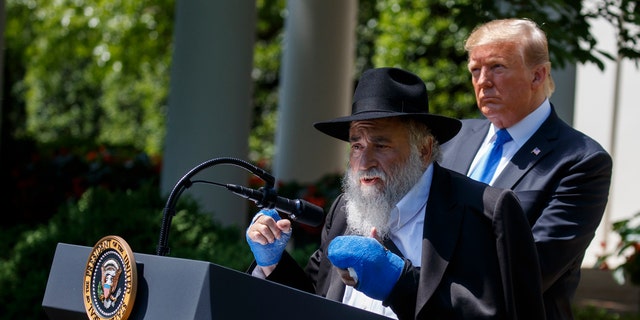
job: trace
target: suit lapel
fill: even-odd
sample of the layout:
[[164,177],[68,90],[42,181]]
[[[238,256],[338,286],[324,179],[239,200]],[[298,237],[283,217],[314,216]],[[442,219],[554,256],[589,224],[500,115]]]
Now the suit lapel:
[[447,150],[447,155],[441,160],[442,166],[464,174],[468,172],[477,152],[480,148],[489,128],[489,121],[466,121],[463,126],[468,126],[468,129],[458,137],[442,146]]
[[557,140],[559,119],[553,108],[551,114],[531,137],[516,153],[501,173],[496,179],[492,185],[496,187],[513,189],[523,176],[540,160],[547,154],[552,151],[555,146],[553,141]]
[[[460,228],[463,216],[463,208],[454,201],[452,193],[452,183],[451,178],[447,170],[441,167],[438,163],[434,163],[434,173],[431,185],[438,188],[431,188],[426,210],[424,227],[423,232],[420,276],[416,304],[416,314],[418,314],[435,292],[446,270],[455,250],[459,238]],[[337,301],[342,301],[345,290],[345,286],[336,270],[331,266],[330,284],[327,290],[326,298]]]
[[[493,183],[496,187],[513,189],[523,176],[541,159],[555,148],[558,135],[559,125],[561,121],[558,117],[552,104],[551,113],[536,132],[516,153]],[[464,174],[468,172],[472,162],[485,137],[490,124],[489,120],[479,121],[467,121],[463,124],[469,128],[453,141],[449,143],[456,143],[449,146],[446,143],[443,147],[447,149],[446,157],[442,160],[443,166]]]
[[434,162],[434,174],[431,186],[438,186],[431,188],[426,211],[422,244],[422,252],[420,276],[416,305],[416,315],[423,308],[436,290],[441,280],[455,249],[459,235],[463,212],[462,208],[453,201],[451,192],[452,188],[450,176],[438,164]]

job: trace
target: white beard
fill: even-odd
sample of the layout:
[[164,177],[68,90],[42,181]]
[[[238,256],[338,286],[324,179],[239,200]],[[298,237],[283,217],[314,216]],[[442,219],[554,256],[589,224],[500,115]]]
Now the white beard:
[[[410,190],[418,181],[426,169],[417,147],[412,146],[410,155],[406,162],[399,164],[392,169],[391,177],[387,177],[384,172],[376,168],[365,171],[354,172],[350,170],[346,172],[342,182],[345,194],[348,229],[354,234],[370,237],[373,226],[377,229],[377,236],[383,239],[388,237],[391,227],[389,223],[390,213],[396,205]],[[383,187],[373,186],[360,186],[360,180],[362,176],[377,177],[383,182]]]

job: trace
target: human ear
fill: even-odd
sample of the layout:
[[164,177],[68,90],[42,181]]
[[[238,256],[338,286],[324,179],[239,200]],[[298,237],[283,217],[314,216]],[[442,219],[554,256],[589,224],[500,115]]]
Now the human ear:
[[420,151],[421,157],[424,163],[429,163],[431,159],[432,155],[432,144],[433,138],[431,137],[421,146]]
[[549,69],[547,65],[545,64],[535,66],[532,70],[533,72],[532,86],[537,87],[542,86],[545,81],[549,76]]

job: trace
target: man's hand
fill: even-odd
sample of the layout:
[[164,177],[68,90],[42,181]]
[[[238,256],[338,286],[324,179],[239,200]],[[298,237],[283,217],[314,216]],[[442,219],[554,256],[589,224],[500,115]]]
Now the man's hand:
[[340,273],[343,280],[347,285],[355,285],[356,289],[375,299],[382,300],[386,299],[399,278],[404,266],[404,260],[386,249],[375,237],[349,236],[340,236],[335,238],[329,245],[328,250],[328,257],[333,264],[340,269]]
[[273,266],[278,263],[287,244],[291,235],[291,222],[285,219],[281,219],[276,210],[270,209],[263,209],[255,215],[251,224],[246,231],[246,239],[254,255],[257,264],[262,267],[265,271],[274,269],[265,267]]

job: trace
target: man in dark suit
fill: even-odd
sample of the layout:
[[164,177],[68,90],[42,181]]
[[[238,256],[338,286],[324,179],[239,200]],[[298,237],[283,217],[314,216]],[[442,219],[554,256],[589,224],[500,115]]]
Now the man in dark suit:
[[350,144],[349,166],[343,181],[344,192],[334,203],[325,220],[320,248],[311,256],[305,269],[300,268],[284,249],[292,232],[290,221],[283,219],[273,210],[263,210],[256,215],[245,234],[256,259],[249,272],[256,276],[297,288],[373,312],[401,319],[544,319],[539,267],[531,233],[522,209],[511,191],[491,187],[439,166],[439,143],[451,139],[459,130],[460,122],[455,119],[430,114],[425,84],[418,76],[397,68],[379,68],[364,72],[355,91],[351,115],[314,124],[319,131]]
[[463,120],[462,130],[455,138],[443,145],[443,166],[473,177],[478,173],[499,129],[506,129],[512,139],[504,144],[496,172],[485,181],[493,186],[514,190],[520,201],[531,227],[540,261],[545,307],[548,319],[572,319],[571,304],[580,279],[580,268],[587,248],[594,236],[607,204],[612,170],[612,158],[597,142],[563,122],[557,115],[549,99],[554,89],[554,84],[550,74],[550,64],[546,37],[542,30],[532,21],[520,19],[494,20],[475,29],[464,44],[469,56],[468,67],[471,74],[478,107],[486,119]]

